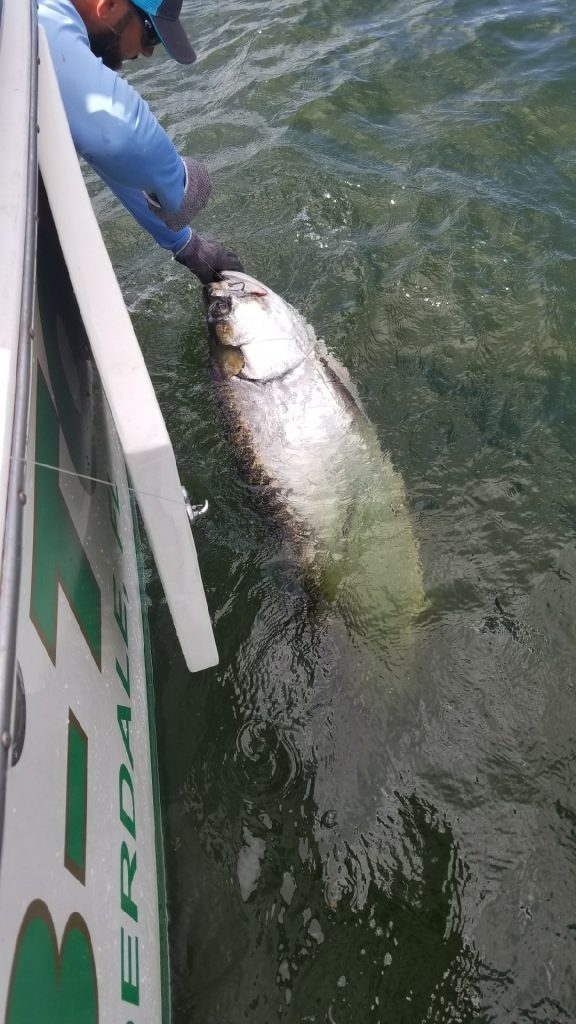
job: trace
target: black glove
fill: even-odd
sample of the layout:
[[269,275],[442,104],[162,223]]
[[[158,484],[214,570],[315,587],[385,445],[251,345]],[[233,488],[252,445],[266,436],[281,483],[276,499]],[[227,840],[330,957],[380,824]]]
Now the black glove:
[[220,272],[226,270],[243,272],[243,266],[235,253],[226,249],[218,242],[207,241],[194,233],[187,245],[174,256],[175,260],[188,268],[192,273],[196,275],[202,284],[206,285],[220,279]]

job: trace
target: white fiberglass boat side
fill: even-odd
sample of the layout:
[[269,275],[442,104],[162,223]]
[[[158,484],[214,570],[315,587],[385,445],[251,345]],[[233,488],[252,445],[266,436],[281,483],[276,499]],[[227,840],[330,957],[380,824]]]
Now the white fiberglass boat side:
[[216,662],[216,649],[173,452],[149,377],[88,199],[44,40],[38,53],[35,0],[0,0],[0,132],[5,143],[0,163],[0,539],[0,917],[0,1021],[7,1024],[117,1021],[134,1024],[169,1024],[170,1010],[166,902],[151,663],[136,509],[137,501],[188,666],[198,670]]

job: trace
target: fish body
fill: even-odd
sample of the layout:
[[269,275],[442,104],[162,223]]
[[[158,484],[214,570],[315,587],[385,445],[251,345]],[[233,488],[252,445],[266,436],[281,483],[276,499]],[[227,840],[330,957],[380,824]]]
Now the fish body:
[[303,317],[281,297],[248,275],[228,272],[208,289],[208,322],[213,344],[212,353],[220,394],[249,480],[268,491],[277,516],[284,523],[297,559],[306,574],[330,604],[336,606],[356,633],[373,635],[381,632],[385,618],[387,636],[402,632],[424,602],[417,545],[406,503],[403,481],[381,448],[374,429],[354,397],[344,369],[332,361]]

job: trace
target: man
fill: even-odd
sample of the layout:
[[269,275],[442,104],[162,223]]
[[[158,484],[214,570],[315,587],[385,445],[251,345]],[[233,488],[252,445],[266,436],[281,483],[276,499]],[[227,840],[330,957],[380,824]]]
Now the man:
[[139,0],[138,7],[129,0],[39,0],[38,18],[45,31],[75,147],[141,225],[182,264],[206,284],[217,278],[221,270],[242,270],[238,257],[218,243],[203,239],[189,227],[190,221],[206,205],[213,188],[206,167],[189,157],[182,158],[140,95],[116,73],[123,61],[151,55],[160,42],[175,60],[188,65],[197,58],[179,20],[183,0]]

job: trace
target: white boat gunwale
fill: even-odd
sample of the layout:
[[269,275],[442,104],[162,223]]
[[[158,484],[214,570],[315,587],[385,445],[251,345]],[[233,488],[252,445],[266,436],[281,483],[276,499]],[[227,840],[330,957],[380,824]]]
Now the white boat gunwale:
[[[26,464],[31,372],[34,304],[38,180],[37,142],[38,134],[38,30],[34,7],[31,3],[28,8],[30,59],[29,66],[29,116],[27,146],[26,201],[25,229],[16,370],[14,390],[14,409],[2,554],[0,605],[0,856],[3,842],[6,779],[11,748],[12,708],[16,667],[16,644],[20,581],[22,532],[24,511]],[[0,56],[2,52],[2,25],[0,21]],[[4,14],[0,0],[0,17]]]

